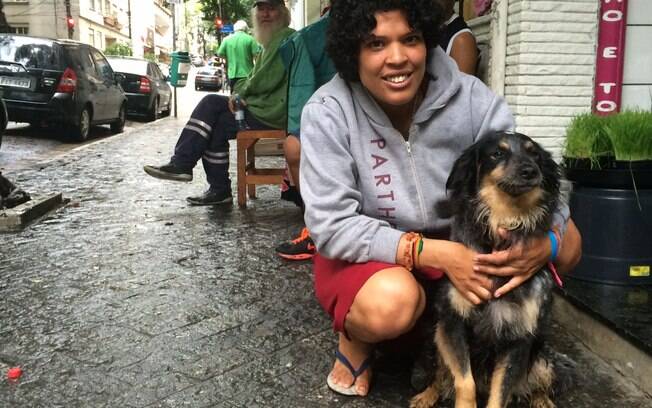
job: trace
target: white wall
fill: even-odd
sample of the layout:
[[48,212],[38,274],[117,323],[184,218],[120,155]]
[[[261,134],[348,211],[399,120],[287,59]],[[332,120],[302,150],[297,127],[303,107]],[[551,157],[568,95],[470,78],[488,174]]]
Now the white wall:
[[629,0],[628,4],[624,70],[623,79],[622,108],[640,108],[652,111],[652,0]]
[[590,111],[592,101],[599,2],[595,0],[509,0],[505,65],[505,83],[504,94],[516,118],[517,130],[534,138],[559,158],[567,124],[573,115]]

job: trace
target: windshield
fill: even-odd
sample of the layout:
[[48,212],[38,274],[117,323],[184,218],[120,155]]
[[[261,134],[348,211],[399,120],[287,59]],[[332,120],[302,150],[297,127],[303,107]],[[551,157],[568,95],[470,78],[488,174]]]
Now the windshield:
[[60,46],[50,40],[37,38],[7,35],[0,35],[0,60],[4,62],[9,62],[18,63],[28,69],[33,68],[59,70],[62,66]]
[[106,57],[114,71],[123,73],[127,73],[145,76],[147,73],[147,61],[128,59]]

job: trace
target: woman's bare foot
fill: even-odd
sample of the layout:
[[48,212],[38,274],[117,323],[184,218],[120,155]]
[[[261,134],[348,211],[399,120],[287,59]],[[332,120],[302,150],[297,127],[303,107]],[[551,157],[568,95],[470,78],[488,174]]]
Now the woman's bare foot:
[[[362,372],[356,380],[350,370],[340,361],[336,358],[333,368],[328,377],[336,384],[345,388],[352,386],[355,380],[355,389],[357,394],[361,396],[366,396],[369,391],[369,387],[371,379],[371,367]],[[339,334],[339,350],[349,361],[354,369],[358,369],[370,355],[372,351],[372,345],[354,339],[350,340],[346,338],[343,334]]]

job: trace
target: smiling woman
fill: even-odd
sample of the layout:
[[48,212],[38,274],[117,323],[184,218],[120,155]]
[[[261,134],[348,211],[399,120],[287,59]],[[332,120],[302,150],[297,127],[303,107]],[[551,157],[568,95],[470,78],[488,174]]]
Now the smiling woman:
[[[332,4],[326,49],[339,74],[316,92],[304,108],[301,123],[301,190],[305,205],[305,221],[319,252],[314,257],[315,290],[318,300],[330,316],[335,330],[340,333],[336,361],[327,379],[328,386],[338,393],[364,396],[370,391],[372,351],[376,343],[396,338],[411,331],[424,312],[426,303],[423,279],[439,279],[445,274],[467,301],[477,304],[492,298],[490,273],[528,277],[542,265],[532,265],[548,258],[551,250],[547,241],[529,242],[509,257],[485,255],[481,264],[477,252],[449,239],[450,219],[439,210],[447,199],[445,183],[455,159],[471,144],[496,132],[513,130],[513,118],[504,100],[494,94],[476,78],[460,73],[454,61],[437,46],[438,29],[443,21],[441,8],[430,0],[336,0]],[[561,206],[555,219],[563,232],[568,219],[567,207]]]

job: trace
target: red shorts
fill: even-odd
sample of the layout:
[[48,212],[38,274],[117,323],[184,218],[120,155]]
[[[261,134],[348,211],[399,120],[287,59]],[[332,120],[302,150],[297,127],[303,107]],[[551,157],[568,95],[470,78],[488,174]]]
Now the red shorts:
[[[394,264],[372,261],[364,263],[351,263],[344,261],[325,258],[318,253],[313,258],[314,283],[316,295],[320,304],[333,320],[334,331],[344,333],[344,322],[350,308],[358,292],[370,277],[378,271],[399,266]],[[443,274],[441,270],[430,269],[418,274],[422,277],[433,280],[441,278]]]

